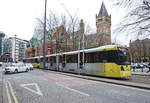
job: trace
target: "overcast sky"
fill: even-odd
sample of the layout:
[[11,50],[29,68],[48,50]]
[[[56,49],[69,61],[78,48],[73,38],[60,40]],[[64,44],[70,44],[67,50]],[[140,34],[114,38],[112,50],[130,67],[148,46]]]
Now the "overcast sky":
[[[36,23],[36,19],[37,17],[41,18],[44,14],[44,0],[1,0],[0,3],[0,31],[3,31],[6,35],[10,36],[14,36],[16,34],[19,38],[27,40],[30,40],[33,35],[34,28]],[[99,11],[101,6],[102,0],[47,0],[47,13],[50,9],[51,10],[57,14],[60,15],[66,13],[64,14],[68,15],[67,13],[61,4],[63,3],[70,13],[72,15],[76,14],[80,19],[84,19],[84,21],[90,25],[93,29],[93,31],[96,31],[95,20],[95,16]],[[124,15],[125,15],[123,10],[115,8],[109,0],[103,0],[106,6],[107,10],[110,15],[111,12],[112,20],[112,31],[113,29],[114,25],[116,25]],[[113,36],[113,32],[112,32],[112,36]]]

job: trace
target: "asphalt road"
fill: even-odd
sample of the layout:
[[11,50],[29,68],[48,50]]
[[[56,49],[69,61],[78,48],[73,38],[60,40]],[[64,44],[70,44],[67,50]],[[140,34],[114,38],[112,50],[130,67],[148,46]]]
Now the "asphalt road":
[[[150,92],[150,91],[129,87],[100,82],[93,81],[79,78],[73,77],[68,76],[49,71],[44,71],[35,69],[35,70],[27,72],[15,74],[3,74],[3,90],[0,89],[1,94],[2,92],[3,98],[3,102],[1,103],[150,103],[150,98],[149,100]],[[2,73],[0,70],[0,74]]]

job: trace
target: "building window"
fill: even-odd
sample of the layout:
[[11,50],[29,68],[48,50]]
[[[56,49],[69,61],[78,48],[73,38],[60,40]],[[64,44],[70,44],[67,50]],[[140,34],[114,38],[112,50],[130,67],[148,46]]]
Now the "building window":
[[108,22],[109,22],[109,19],[105,18],[105,21]]
[[59,38],[58,38],[60,42],[62,41],[64,37],[64,33],[60,32],[62,33],[59,33]]
[[102,17],[101,19],[98,19],[98,22],[103,21]]

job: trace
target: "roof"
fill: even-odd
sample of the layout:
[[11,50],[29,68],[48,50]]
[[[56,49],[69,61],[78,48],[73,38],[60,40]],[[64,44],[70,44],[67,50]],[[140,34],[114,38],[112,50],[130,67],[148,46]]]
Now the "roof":
[[98,16],[109,16],[106,8],[104,3],[102,1],[102,3]]

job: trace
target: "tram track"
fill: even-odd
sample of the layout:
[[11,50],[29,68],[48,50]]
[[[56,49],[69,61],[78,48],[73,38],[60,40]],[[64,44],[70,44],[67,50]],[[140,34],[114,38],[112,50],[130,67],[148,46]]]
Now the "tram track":
[[[137,78],[141,78],[137,75],[135,75],[139,77],[135,77],[134,74],[132,78],[132,76],[128,78],[124,79],[111,78],[101,77],[90,76],[82,75],[75,74],[63,72],[52,71],[46,70],[47,71],[56,73],[64,75],[69,76],[80,78],[90,80],[101,82],[113,84],[125,86],[137,88],[141,89],[150,90],[150,80],[146,82],[146,81],[145,79],[143,83],[142,80],[143,79],[145,78],[138,79],[140,80],[136,79]],[[148,80],[149,79],[148,75],[146,79]]]

